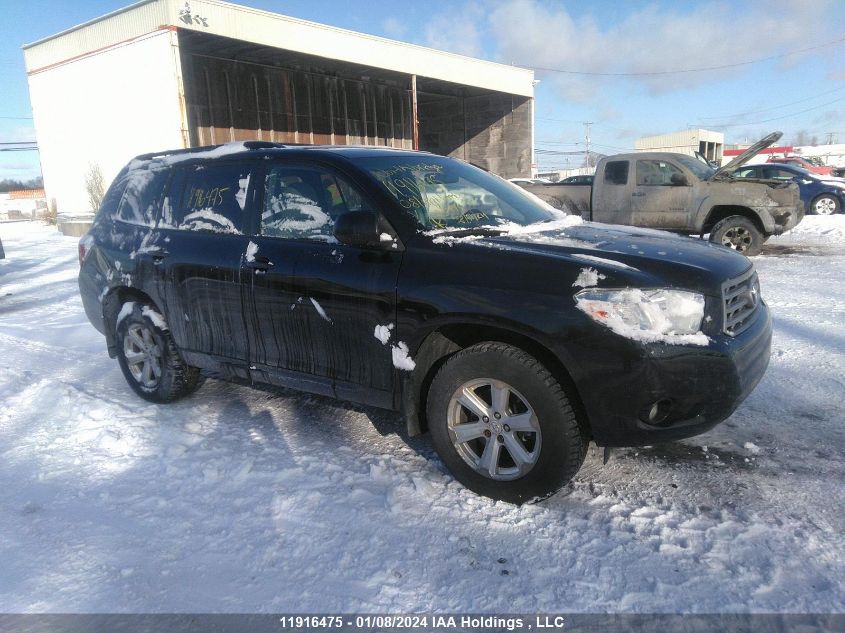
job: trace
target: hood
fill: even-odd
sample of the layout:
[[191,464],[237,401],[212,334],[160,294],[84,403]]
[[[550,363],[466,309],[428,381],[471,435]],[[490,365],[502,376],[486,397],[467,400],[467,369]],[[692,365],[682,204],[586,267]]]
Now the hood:
[[684,237],[661,231],[585,222],[574,226],[546,231],[520,232],[471,240],[476,244],[486,244],[498,251],[502,250],[569,262],[580,267],[593,267],[633,287],[673,287],[719,296],[723,282],[747,271],[751,264],[747,258],[737,252],[696,238]]
[[727,177],[732,171],[748,162],[762,150],[772,145],[782,137],[783,133],[779,131],[775,131],[766,136],[752,145],[740,155],[736,157],[728,163],[715,171],[711,177],[711,179],[722,177]]

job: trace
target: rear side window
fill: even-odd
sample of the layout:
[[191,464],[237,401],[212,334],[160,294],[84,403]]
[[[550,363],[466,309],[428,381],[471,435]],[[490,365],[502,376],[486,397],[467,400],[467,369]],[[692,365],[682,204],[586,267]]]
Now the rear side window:
[[168,224],[184,230],[239,234],[246,230],[246,213],[252,165],[241,163],[203,165],[187,170],[182,197],[173,209],[172,200],[167,203],[163,214]]
[[605,183],[609,184],[622,185],[626,185],[628,181],[629,161],[613,161],[606,163],[604,173]]
[[107,191],[101,203],[98,213],[98,217],[103,218],[113,218],[117,212],[122,198],[127,185],[127,179],[124,177],[114,181]]
[[154,226],[156,221],[157,209],[169,176],[169,170],[165,169],[154,170],[150,169],[141,169],[128,172],[124,194],[119,206],[117,216],[121,221],[144,226]]

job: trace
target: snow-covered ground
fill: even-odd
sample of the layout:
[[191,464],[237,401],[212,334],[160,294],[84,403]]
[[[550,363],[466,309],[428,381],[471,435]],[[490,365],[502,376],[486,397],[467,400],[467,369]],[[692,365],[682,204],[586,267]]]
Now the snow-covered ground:
[[842,610],[845,591],[845,215],[827,218],[810,217],[794,232],[772,240],[756,263],[776,323],[772,362],[763,382],[730,420],[703,436],[669,445],[617,451],[605,467],[595,447],[571,487],[541,504],[519,508],[471,495],[448,476],[425,438],[406,439],[397,415],[284,391],[261,391],[210,380],[193,397],[171,406],[153,406],[133,396],[99,334],[86,321],[77,292],[77,240],[59,236],[52,228],[26,223],[0,225],[7,258],[0,261],[0,611],[76,612],[373,611],[444,610],[482,612],[602,611],[674,612],[775,611],[790,612]]

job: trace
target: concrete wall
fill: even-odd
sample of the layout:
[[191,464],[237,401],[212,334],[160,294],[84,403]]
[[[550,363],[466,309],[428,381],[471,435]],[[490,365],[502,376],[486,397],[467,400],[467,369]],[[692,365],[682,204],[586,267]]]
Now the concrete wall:
[[84,184],[90,163],[99,165],[107,187],[121,168],[135,155],[151,151],[184,147],[182,127],[181,91],[175,33],[169,30],[161,30],[132,41],[29,73],[29,83],[34,121],[47,199],[55,198],[59,212],[79,213],[91,210]]
[[460,158],[506,178],[531,176],[531,138],[532,124],[531,99],[503,93],[491,93],[479,95],[446,95],[423,93],[419,97],[418,109],[420,149],[431,152]]

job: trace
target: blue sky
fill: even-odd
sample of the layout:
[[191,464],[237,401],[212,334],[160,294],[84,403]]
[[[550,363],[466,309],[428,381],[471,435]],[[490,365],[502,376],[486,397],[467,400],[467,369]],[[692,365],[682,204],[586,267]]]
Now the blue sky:
[[[591,141],[597,152],[612,153],[630,148],[638,136],[680,130],[692,126],[723,130],[729,143],[756,137],[774,129],[782,129],[788,142],[801,132],[824,142],[831,131],[845,143],[845,4],[837,0],[773,0],[754,2],[644,2],[521,0],[484,0],[415,2],[336,0],[248,0],[245,4],[297,17],[503,62],[567,72],[537,71],[536,110],[536,147],[561,152],[578,152],[584,149],[584,121],[592,122]],[[20,46],[128,4],[119,0],[29,1],[0,0],[0,142],[34,140],[26,79]],[[39,173],[37,152],[0,152],[0,178],[31,178]],[[562,155],[541,156],[540,167],[575,166],[579,159]],[[679,72],[715,66],[731,66],[719,70]]]

